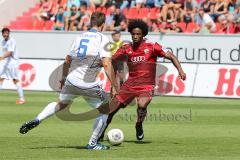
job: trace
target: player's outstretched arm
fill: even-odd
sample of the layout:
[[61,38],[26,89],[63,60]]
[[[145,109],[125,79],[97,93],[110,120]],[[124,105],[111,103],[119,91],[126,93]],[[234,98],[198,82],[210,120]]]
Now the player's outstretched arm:
[[7,53],[6,51],[2,57],[0,57],[0,60],[2,60],[6,58],[11,56],[13,52],[11,51],[7,51]]
[[102,59],[102,63],[106,74],[111,83],[112,87],[112,92],[113,96],[116,95],[119,89],[118,88],[117,82],[115,77],[115,73],[113,68],[111,58],[107,57],[106,57]]
[[166,58],[170,60],[171,60],[171,61],[178,71],[179,73],[179,77],[183,80],[187,79],[186,78],[186,75],[182,68],[180,63],[176,57],[169,51],[168,51],[165,56],[165,58]]

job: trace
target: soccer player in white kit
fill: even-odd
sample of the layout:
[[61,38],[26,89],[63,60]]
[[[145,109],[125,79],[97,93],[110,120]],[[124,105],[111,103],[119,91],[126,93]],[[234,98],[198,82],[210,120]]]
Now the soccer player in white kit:
[[25,102],[23,91],[23,90],[20,83],[19,78],[18,59],[18,55],[16,47],[16,41],[12,38],[10,38],[10,29],[6,28],[3,28],[2,30],[2,34],[3,38],[2,45],[3,55],[0,56],[0,90],[2,87],[3,83],[5,79],[12,79],[14,84],[16,85],[17,91],[19,95],[19,99],[16,102],[16,104],[24,104]]
[[[91,23],[92,29],[86,32],[80,34],[73,43],[71,49],[70,54],[66,57],[63,69],[63,79],[65,79],[65,82],[60,94],[58,103],[54,102],[47,105],[43,110],[35,119],[28,122],[22,125],[20,129],[20,133],[25,134],[30,130],[35,127],[45,119],[53,115],[59,111],[65,108],[72,103],[73,99],[81,95],[92,107],[97,108],[106,104],[107,104],[108,100],[106,93],[102,89],[99,83],[97,76],[100,70],[103,66],[106,73],[113,86],[117,84],[116,83],[114,73],[111,61],[111,53],[105,49],[106,45],[109,43],[109,39],[101,33],[104,26],[105,18],[105,14],[98,12],[94,12],[91,17]],[[89,142],[86,147],[87,149],[100,150],[108,149],[109,147],[106,146],[97,142],[97,140],[103,131],[106,125],[106,121],[108,116],[108,112],[106,113],[100,112],[94,123],[93,128],[93,132],[90,138]],[[117,90],[113,87],[113,94],[116,94]],[[65,78],[66,74],[68,76]],[[67,73],[69,69],[69,73]]]

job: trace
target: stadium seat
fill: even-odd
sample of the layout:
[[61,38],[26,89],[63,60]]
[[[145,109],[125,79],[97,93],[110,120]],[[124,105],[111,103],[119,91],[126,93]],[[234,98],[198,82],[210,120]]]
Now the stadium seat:
[[185,32],[188,33],[192,33],[193,32],[195,27],[196,27],[196,24],[193,22],[191,22],[187,24],[187,27]]
[[138,16],[139,19],[148,18],[149,10],[148,8],[140,8]]
[[179,28],[180,26],[183,31],[184,33],[186,31],[187,25],[187,24],[183,22],[181,22],[177,23],[177,25]]
[[138,9],[136,8],[130,8],[127,15],[126,14],[127,19],[137,19],[138,17]]
[[148,18],[152,20],[157,19],[157,14],[161,13],[160,12],[160,9],[156,8],[151,8],[150,11],[149,15],[148,13]]
[[124,8],[123,11],[122,11],[125,16],[128,14],[128,8]]
[[52,26],[54,25],[54,21],[46,21],[45,28],[45,30],[52,30]]
[[220,31],[221,26],[220,23],[215,23],[216,25],[216,32],[219,33]]

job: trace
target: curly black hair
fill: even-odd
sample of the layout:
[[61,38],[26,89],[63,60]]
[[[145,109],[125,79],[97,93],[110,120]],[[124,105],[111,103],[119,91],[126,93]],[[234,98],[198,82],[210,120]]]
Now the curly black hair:
[[142,30],[143,36],[146,36],[148,33],[148,26],[143,20],[139,19],[136,19],[129,21],[128,26],[128,32],[130,32],[131,33],[133,29],[138,28],[140,28]]

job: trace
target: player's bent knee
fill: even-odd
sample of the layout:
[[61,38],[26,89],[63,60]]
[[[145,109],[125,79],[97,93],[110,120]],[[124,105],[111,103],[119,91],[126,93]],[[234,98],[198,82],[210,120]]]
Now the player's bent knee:
[[151,99],[142,99],[138,100],[138,107],[141,108],[147,108],[148,105],[151,101]]
[[103,104],[97,108],[100,113],[103,114],[109,114],[110,110],[109,103],[104,103],[106,104]]
[[119,108],[123,108],[124,107],[124,103],[123,105],[116,97],[114,98],[113,99],[110,103],[109,106],[110,111],[109,112],[110,114],[117,110]]

